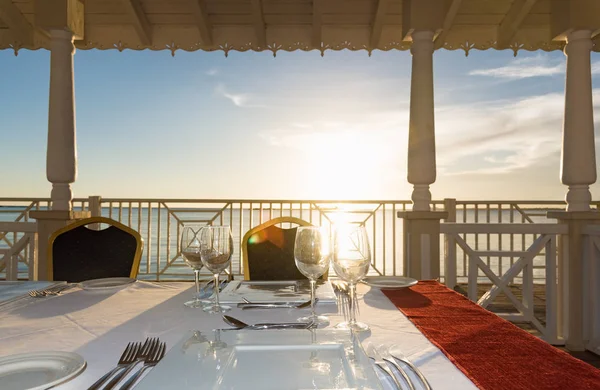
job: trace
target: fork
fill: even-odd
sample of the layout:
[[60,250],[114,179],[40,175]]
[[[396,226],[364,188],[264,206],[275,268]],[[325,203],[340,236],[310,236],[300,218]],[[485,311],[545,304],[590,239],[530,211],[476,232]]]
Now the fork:
[[160,360],[164,357],[166,350],[166,343],[162,342],[153,352],[154,352],[151,356],[147,356],[144,361],[144,365],[130,378],[129,378],[119,390],[128,390],[132,388],[135,383],[140,377],[144,371],[148,368],[156,366]]
[[86,390],[96,390],[100,388],[112,375],[120,369],[124,368],[136,361],[136,357],[140,348],[140,343],[133,343],[128,343],[119,360],[117,366],[103,376]]
[[[369,357],[375,364],[381,370],[388,376],[391,378],[394,384],[398,390],[402,390],[402,386],[396,377],[393,372],[386,363],[381,357],[374,346],[371,343],[367,348],[367,353]],[[411,389],[414,390],[414,388]]]
[[431,386],[421,371],[396,348],[395,347],[394,353],[388,352],[392,358],[402,362],[409,366],[412,371],[417,375],[424,386],[426,390],[431,390]]
[[54,295],[58,295],[63,291],[72,287],[72,285],[68,284],[64,285],[61,285],[46,289],[42,290],[31,290],[27,293],[32,297],[39,298]]
[[411,390],[415,390],[414,384],[412,382],[410,378],[405,371],[393,358],[388,349],[381,345],[379,347],[375,348],[375,352],[382,358],[382,360],[390,364],[396,368],[403,378],[408,385]]
[[144,343],[142,347],[139,349],[134,361],[130,364],[123,370],[114,376],[109,383],[105,386],[103,390],[107,390],[112,389],[126,376],[133,370],[137,363],[145,360],[149,356],[153,354],[158,347],[160,341],[156,338],[147,338]]

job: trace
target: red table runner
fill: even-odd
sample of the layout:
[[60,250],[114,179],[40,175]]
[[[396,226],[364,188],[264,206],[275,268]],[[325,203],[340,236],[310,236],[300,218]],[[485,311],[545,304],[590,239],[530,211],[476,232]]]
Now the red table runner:
[[423,281],[409,289],[383,291],[395,306],[406,315],[425,336],[434,344],[478,387],[483,390],[536,389],[566,389],[571,390],[600,389],[600,371],[541,340],[472,302],[465,297],[447,288],[436,281]]

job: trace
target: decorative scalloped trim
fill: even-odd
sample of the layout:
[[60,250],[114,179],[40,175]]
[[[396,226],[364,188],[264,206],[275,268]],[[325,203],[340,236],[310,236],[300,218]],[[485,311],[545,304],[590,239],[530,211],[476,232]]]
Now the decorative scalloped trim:
[[[189,52],[202,50],[208,52],[223,51],[226,57],[233,51],[241,52],[252,51],[258,52],[271,51],[275,58],[278,51],[292,52],[297,51],[309,51],[316,50],[320,51],[322,57],[327,50],[338,51],[344,50],[357,51],[366,50],[369,56],[376,50],[383,51],[398,50],[405,51],[410,49],[412,43],[402,42],[391,42],[377,48],[372,48],[365,45],[355,45],[348,41],[344,41],[336,44],[327,44],[323,43],[317,48],[313,48],[312,45],[300,42],[284,45],[273,42],[264,46],[256,46],[251,42],[236,46],[231,45],[226,43],[215,47],[205,47],[199,42],[189,46],[181,46],[174,41],[163,46],[152,46],[130,45],[120,41],[111,45],[107,45],[89,41],[84,42],[78,41],[75,46],[81,50],[108,50],[115,49],[121,52],[125,50],[147,50],[158,51],[165,50],[170,51],[173,57],[178,49]],[[511,49],[516,57],[520,50],[531,51],[541,50],[546,51],[564,50],[565,42],[541,42],[534,44],[527,44],[515,42],[505,48],[498,48],[496,40],[483,43],[476,43],[469,41],[460,43],[445,43],[441,48],[448,50],[464,50],[466,57],[472,49],[484,51],[490,49],[502,50]],[[0,46],[0,50],[5,49],[13,50],[16,57],[21,49],[29,50],[50,49],[48,40],[34,42],[33,49],[27,47],[16,41],[4,46]],[[600,52],[600,40],[596,38],[593,42],[593,51]]]

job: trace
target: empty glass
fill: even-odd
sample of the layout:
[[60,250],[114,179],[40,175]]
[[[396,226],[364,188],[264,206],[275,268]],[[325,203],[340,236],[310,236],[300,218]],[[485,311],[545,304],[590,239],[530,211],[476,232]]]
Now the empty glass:
[[204,307],[204,311],[212,313],[219,313],[232,309],[228,306],[220,305],[219,298],[219,274],[229,266],[233,252],[233,238],[229,226],[207,226],[200,231],[201,259],[205,267],[213,273],[215,281],[214,288],[214,304]]
[[370,247],[366,230],[363,225],[343,225],[336,228],[334,235],[333,267],[336,273],[340,278],[348,283],[349,293],[349,320],[338,324],[335,328],[348,329],[359,332],[369,329],[368,325],[356,321],[356,312],[353,307],[357,301],[356,296],[356,284],[365,277],[368,271],[371,258]]
[[185,306],[196,308],[204,306],[204,302],[200,298],[200,288],[199,275],[203,265],[200,253],[200,239],[199,235],[200,231],[203,227],[198,225],[191,225],[189,226],[185,226],[181,234],[180,246],[180,250],[184,260],[194,271],[195,277],[196,294],[193,300],[185,302]]
[[303,226],[297,228],[294,251],[295,262],[299,271],[310,280],[311,292],[311,315],[299,318],[299,321],[307,322],[311,321],[319,325],[327,325],[329,321],[328,317],[316,315],[314,306],[315,300],[315,294],[316,280],[324,274],[329,268],[331,257],[331,252],[330,237],[327,230],[323,228],[315,226]]

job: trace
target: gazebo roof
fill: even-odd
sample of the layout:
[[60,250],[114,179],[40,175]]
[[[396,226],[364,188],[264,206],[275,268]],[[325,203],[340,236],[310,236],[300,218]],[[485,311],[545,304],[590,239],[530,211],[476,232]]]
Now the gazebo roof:
[[[582,27],[594,30],[600,28],[600,1],[593,0],[345,0],[0,0],[0,49],[48,49],[50,41],[45,22],[51,12],[43,3],[61,3],[71,18],[76,14],[82,29],[75,46],[80,49],[132,49],[169,50],[174,54],[176,50],[237,51],[319,50],[323,53],[327,50],[406,50],[410,48],[410,32],[415,29],[429,29],[436,32],[436,48],[472,50],[493,48],[519,50],[561,50],[564,45],[564,34],[569,28]],[[600,40],[596,37],[594,51],[600,51]]]

